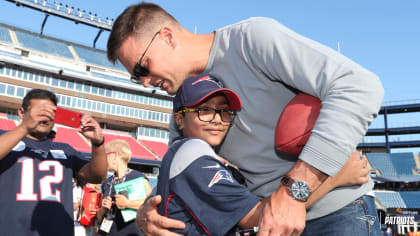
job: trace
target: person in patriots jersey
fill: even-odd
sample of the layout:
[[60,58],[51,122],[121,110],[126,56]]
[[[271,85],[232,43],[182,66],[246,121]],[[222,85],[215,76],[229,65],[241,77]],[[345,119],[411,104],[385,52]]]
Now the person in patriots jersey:
[[[209,75],[201,75],[185,79],[175,97],[173,109],[175,120],[183,137],[174,141],[164,157],[161,165],[157,188],[157,195],[161,195],[162,200],[158,207],[159,214],[185,223],[185,229],[168,229],[174,232],[184,235],[234,235],[236,225],[242,228],[250,228],[258,225],[258,221],[262,214],[263,200],[249,192],[245,186],[241,185],[233,175],[223,158],[217,155],[215,151],[226,135],[237,111],[241,109],[241,101],[238,95],[232,90],[223,87],[217,79]],[[349,160],[350,160],[336,177],[327,179],[312,196],[307,203],[307,207],[312,204],[326,192],[339,185],[367,182],[369,171],[366,167],[367,162],[366,157],[359,161],[360,153],[355,152]],[[363,169],[363,171],[353,171],[357,169]]]
[[74,235],[72,188],[72,177],[76,176],[90,183],[102,183],[106,177],[107,169],[107,163],[103,144],[104,140],[100,126],[90,115],[82,114],[81,127],[77,130],[92,142],[91,162],[87,161],[82,154],[73,149],[69,144],[54,142],[48,138],[54,124],[53,120],[57,103],[56,95],[49,91],[40,89],[31,89],[24,98],[21,107],[17,110],[22,123],[8,132],[0,131],[0,185],[3,189],[0,193],[0,211],[3,216],[0,225],[2,234],[7,235]]

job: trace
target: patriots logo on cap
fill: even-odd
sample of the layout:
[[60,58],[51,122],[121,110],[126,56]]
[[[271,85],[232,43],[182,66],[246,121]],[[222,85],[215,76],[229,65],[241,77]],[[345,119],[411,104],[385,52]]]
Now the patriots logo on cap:
[[220,170],[216,172],[216,173],[210,182],[208,186],[210,188],[215,184],[219,182],[221,180],[225,180],[230,182],[233,183],[233,179],[230,173],[226,170]]
[[221,88],[224,87],[222,83],[217,79],[213,77],[211,77],[207,75],[202,77],[194,81],[191,85],[194,85],[200,82],[205,81],[209,81],[214,83],[218,85],[217,86]]

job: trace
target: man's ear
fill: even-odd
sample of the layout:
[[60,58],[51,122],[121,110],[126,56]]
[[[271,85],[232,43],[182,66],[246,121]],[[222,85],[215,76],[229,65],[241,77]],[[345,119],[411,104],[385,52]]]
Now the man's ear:
[[171,27],[165,26],[160,29],[160,37],[163,37],[163,39],[170,47],[175,48],[177,44],[176,37],[174,36],[176,36],[175,32]]
[[21,120],[23,120],[24,113],[25,111],[23,107],[21,107],[23,106],[19,107],[18,112],[18,114]]
[[184,128],[184,116],[182,114],[178,113],[174,113],[174,118],[179,130],[182,131]]

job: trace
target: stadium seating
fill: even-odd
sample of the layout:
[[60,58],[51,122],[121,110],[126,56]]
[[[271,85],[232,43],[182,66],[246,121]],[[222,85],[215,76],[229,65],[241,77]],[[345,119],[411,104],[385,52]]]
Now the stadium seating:
[[1,25],[0,26],[0,41],[8,44],[12,44],[12,39],[11,41],[10,35],[8,30],[9,29]]
[[106,54],[104,51],[97,50],[92,48],[91,49],[76,45],[72,45],[73,48],[76,52],[79,58],[83,60],[87,63],[95,64],[101,66],[115,69],[125,71],[124,67],[119,63],[118,64],[114,65],[108,61]]
[[399,176],[412,176],[413,174],[413,169],[416,169],[416,165],[413,154],[411,153],[392,153],[390,155],[392,163],[396,171]]
[[149,148],[149,149],[160,157],[163,158],[163,157],[166,153],[168,148],[168,145],[165,143],[156,141],[146,140],[141,139],[140,142],[142,143]]
[[392,162],[389,154],[385,153],[367,153],[367,157],[372,167],[376,169],[379,169],[382,175],[383,176],[387,176],[389,177],[394,176],[398,176],[398,174]]
[[0,118],[0,129],[3,130],[10,130],[16,127],[16,125],[14,121],[3,118]]
[[400,192],[400,194],[405,203],[407,208],[420,208],[420,192]]
[[81,137],[75,129],[61,127],[57,127],[56,139],[55,137],[54,141],[56,142],[60,142],[67,143],[72,146],[72,147],[78,151],[82,152],[86,152],[90,153],[91,152],[91,148],[87,142]]
[[406,208],[406,205],[403,199],[399,193],[398,192],[386,191],[375,191],[374,193],[378,201],[382,203],[386,208]]
[[104,138],[105,136],[106,143],[115,139],[121,139],[127,141],[129,144],[132,152],[132,156],[133,158],[137,158],[146,159],[155,160],[155,156],[150,152],[147,150],[133,138],[131,137],[119,135],[111,134],[104,133]]
[[15,32],[20,45],[21,46],[28,49],[39,51],[56,56],[74,59],[74,58],[69,49],[67,43],[62,42],[57,40],[52,40],[52,39],[35,34],[18,30],[15,31]]

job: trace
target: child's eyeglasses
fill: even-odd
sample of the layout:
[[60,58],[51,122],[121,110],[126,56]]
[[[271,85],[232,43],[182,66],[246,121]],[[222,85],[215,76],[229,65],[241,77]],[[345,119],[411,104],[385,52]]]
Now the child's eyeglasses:
[[220,116],[222,121],[225,122],[232,122],[236,114],[236,112],[232,110],[228,109],[216,109],[204,107],[202,108],[192,108],[188,109],[188,108],[180,110],[176,113],[196,112],[198,115],[199,120],[205,122],[210,122],[214,120],[216,114],[217,112]]

